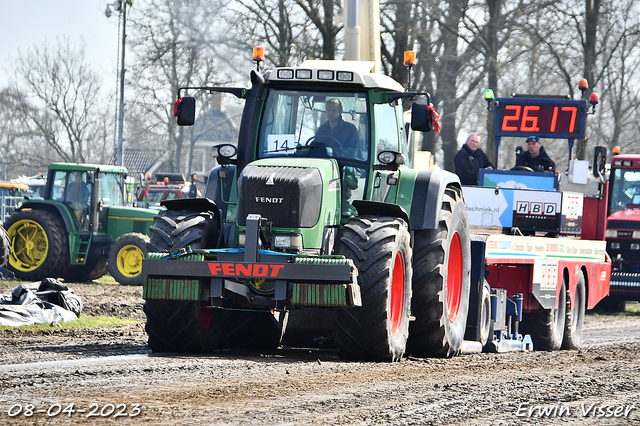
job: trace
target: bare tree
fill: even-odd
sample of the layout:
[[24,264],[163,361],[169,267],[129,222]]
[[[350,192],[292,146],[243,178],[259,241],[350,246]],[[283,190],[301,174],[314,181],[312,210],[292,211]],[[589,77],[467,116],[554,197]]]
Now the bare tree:
[[339,0],[294,0],[303,11],[317,29],[321,36],[322,44],[322,59],[329,60],[336,58],[337,42],[337,35],[343,28],[342,24],[335,25],[334,18],[340,6]]
[[[201,0],[188,0],[181,2],[175,2],[168,0],[153,0],[137,10],[137,14],[133,16],[132,44],[137,60],[132,69],[131,85],[136,98],[131,102],[135,107],[131,117],[135,120],[138,130],[134,136],[139,144],[150,143],[157,146],[161,140],[170,154],[170,168],[174,171],[191,171],[193,147],[202,134],[197,130],[177,126],[172,109],[179,87],[216,85],[217,68],[216,63],[220,59],[210,56],[209,43],[203,43],[203,33],[186,24],[200,21],[202,14],[212,18],[212,10],[222,11],[211,4]],[[200,91],[192,94],[199,97],[204,94]],[[185,147],[188,155],[185,162]]]
[[104,120],[106,110],[105,103],[100,94],[101,82],[99,77],[87,64],[84,57],[84,44],[77,49],[66,39],[62,39],[53,46],[46,44],[29,49],[26,53],[19,55],[14,67],[11,98],[14,102],[14,113],[19,115],[21,122],[19,132],[21,137],[31,141],[38,140],[44,141],[50,151],[44,156],[70,162],[98,162],[106,160],[98,152],[104,153],[105,140],[97,137],[94,128]]
[[317,32],[312,31],[311,21],[294,0],[278,0],[274,2],[265,0],[238,0],[239,11],[232,9],[230,30],[225,42],[237,50],[242,51],[241,55],[247,55],[255,45],[265,47],[266,62],[274,66],[289,66],[295,61],[318,57],[320,53],[320,44],[317,39]]

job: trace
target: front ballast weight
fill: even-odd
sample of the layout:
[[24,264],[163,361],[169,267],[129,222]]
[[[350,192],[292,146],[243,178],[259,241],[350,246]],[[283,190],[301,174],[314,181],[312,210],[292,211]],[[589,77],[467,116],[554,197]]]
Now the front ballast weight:
[[212,306],[222,308],[237,306],[249,309],[294,309],[298,307],[324,307],[329,308],[362,306],[360,288],[357,282],[357,269],[351,260],[341,255],[315,256],[279,252],[259,249],[258,243],[262,218],[258,215],[248,215],[246,227],[247,247],[235,249],[189,249],[171,253],[149,253],[148,258],[143,260],[143,272],[147,277],[143,286],[143,299],[210,302]]

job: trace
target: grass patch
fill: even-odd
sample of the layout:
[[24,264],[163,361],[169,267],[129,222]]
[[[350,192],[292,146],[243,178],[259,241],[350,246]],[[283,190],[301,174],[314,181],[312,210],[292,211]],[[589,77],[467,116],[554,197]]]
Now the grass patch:
[[109,283],[118,284],[118,283],[108,272],[107,274],[101,277],[96,279],[95,281],[104,282]]
[[0,331],[21,331],[42,332],[53,331],[63,329],[63,330],[82,329],[94,328],[117,327],[142,323],[139,320],[125,319],[109,316],[84,316],[75,321],[71,321],[62,323],[42,324],[35,324],[16,327],[4,326],[0,326]]

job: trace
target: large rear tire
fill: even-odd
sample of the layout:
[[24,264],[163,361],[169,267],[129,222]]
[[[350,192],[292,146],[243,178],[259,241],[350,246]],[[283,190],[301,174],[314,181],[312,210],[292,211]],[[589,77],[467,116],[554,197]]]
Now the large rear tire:
[[563,349],[575,349],[579,348],[581,344],[583,324],[584,320],[586,305],[586,291],[585,280],[583,271],[580,271],[577,282],[573,307],[571,306],[571,302],[568,292],[566,299],[567,299],[565,325],[564,336],[562,346]]
[[522,324],[523,334],[530,334],[533,342],[534,348],[538,350],[558,350],[562,346],[565,327],[566,313],[566,283],[563,277],[560,292],[557,299],[557,307],[540,313],[533,313],[525,314]]
[[109,263],[108,267],[110,273],[116,281],[123,285],[142,285],[144,282],[144,277],[142,273],[142,260],[148,256],[147,244],[149,241],[149,237],[143,234],[137,233],[129,233],[119,236],[112,245],[109,254]]
[[106,258],[99,258],[87,260],[86,265],[72,266],[64,275],[65,282],[86,282],[94,280],[103,276],[108,272],[108,263]]
[[336,314],[336,347],[341,358],[377,361],[398,361],[403,357],[407,341],[410,315],[411,291],[411,259],[410,236],[405,222],[399,219],[387,217],[375,218],[356,217],[350,219],[344,230],[340,243],[340,253],[353,260],[358,270],[358,280],[362,295],[362,307],[339,310]]
[[63,224],[49,212],[42,210],[35,210],[24,210],[14,213],[5,223],[10,244],[9,269],[13,271],[18,279],[30,281],[37,281],[46,278],[57,278],[63,276],[69,267],[69,250],[68,237]]
[[416,319],[410,324],[408,348],[410,354],[420,357],[450,357],[459,354],[464,339],[469,305],[471,263],[470,258],[470,237],[466,209],[460,188],[450,187],[445,190],[441,209],[438,229],[416,231],[414,235],[413,285],[412,312]]

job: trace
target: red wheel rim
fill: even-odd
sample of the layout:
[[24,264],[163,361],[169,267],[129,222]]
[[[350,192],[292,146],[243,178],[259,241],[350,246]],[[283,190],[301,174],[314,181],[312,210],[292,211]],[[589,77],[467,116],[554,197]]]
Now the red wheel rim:
[[454,323],[458,315],[461,301],[463,265],[462,246],[460,236],[458,232],[454,231],[449,251],[449,259],[447,269],[447,307],[449,322]]
[[398,252],[395,257],[393,268],[393,272],[391,289],[390,312],[391,331],[393,336],[398,334],[402,321],[405,279],[403,258],[400,252]]

